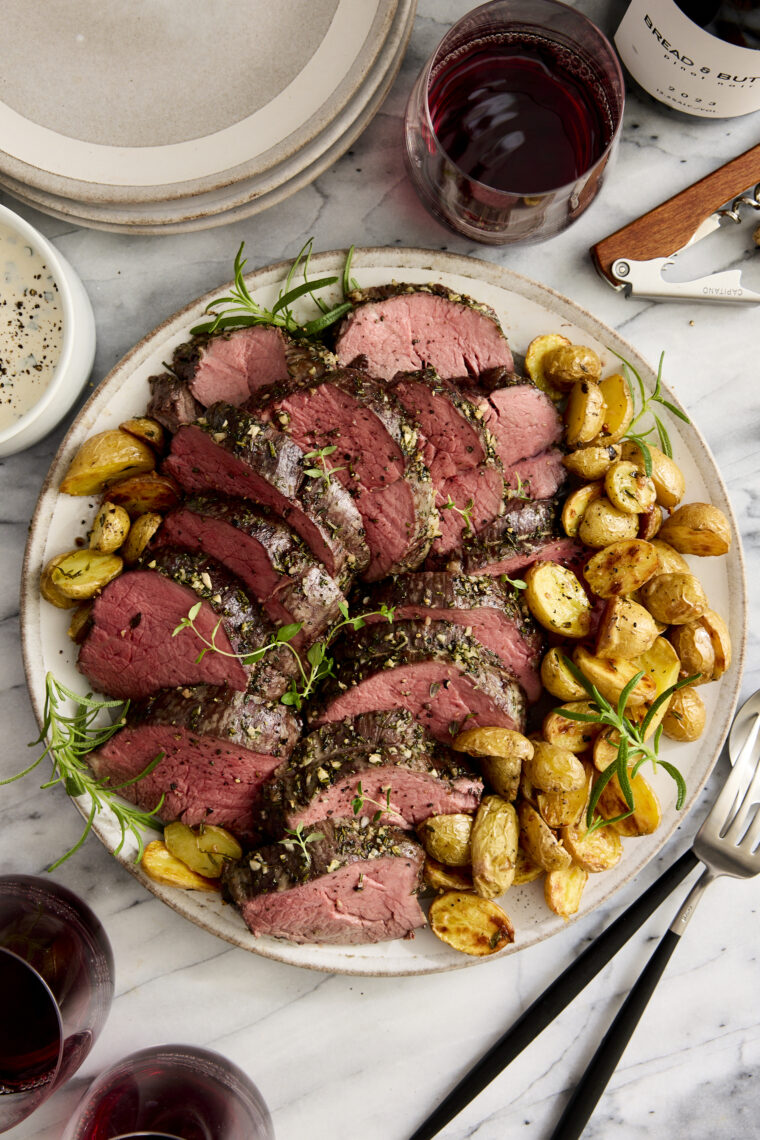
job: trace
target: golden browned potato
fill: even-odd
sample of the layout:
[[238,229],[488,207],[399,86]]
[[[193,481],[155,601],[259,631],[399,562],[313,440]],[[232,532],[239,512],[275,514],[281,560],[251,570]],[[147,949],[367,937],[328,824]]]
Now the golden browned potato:
[[559,916],[566,919],[577,913],[579,907],[582,894],[588,880],[588,872],[580,866],[574,864],[567,868],[549,872],[546,877],[544,885],[544,892],[545,900],[549,909]]
[[481,772],[487,784],[499,795],[506,800],[511,801],[515,799],[519,790],[522,765],[522,761],[517,756],[483,756],[478,759]]
[[525,369],[530,379],[553,399],[558,400],[562,398],[562,392],[551,384],[545,374],[545,360],[547,355],[555,349],[562,346],[569,346],[571,342],[565,337],[559,334],[545,334],[533,339],[528,346],[525,358]]
[[[638,669],[642,669],[654,680],[656,689],[655,699],[679,680],[680,661],[672,645],[663,637],[658,637],[651,647],[634,662]],[[649,739],[658,727],[666,713],[668,703],[666,700],[653,717],[644,738]],[[631,710],[630,719],[640,722],[648,712],[649,703]]]
[[731,664],[732,648],[729,632],[725,622],[719,614],[709,608],[701,616],[699,620],[709,634],[712,643],[715,656],[715,663],[712,675],[712,680],[717,680],[724,674]]
[[656,551],[658,558],[658,574],[683,572],[684,573],[691,573],[691,568],[684,558],[671,546],[658,536],[650,542]]
[[91,622],[92,606],[92,602],[86,602],[78,605],[73,614],[67,631],[69,638],[77,644],[81,644],[85,637],[90,627]]
[[567,702],[546,716],[542,724],[542,732],[546,741],[577,754],[584,752],[591,746],[601,727],[597,724],[576,721],[562,715],[562,710],[566,709],[584,714],[595,713],[596,707],[592,700]]
[[[652,461],[652,472],[651,477],[655,485],[657,496],[657,503],[669,510],[675,508],[681,500],[685,492],[685,478],[676,463],[655,446],[650,444],[649,449]],[[645,464],[639,446],[631,441],[623,441],[622,452],[622,459],[635,463],[641,471],[645,473]]]
[[602,482],[593,482],[579,488],[568,496],[563,507],[561,517],[562,524],[566,534],[570,537],[575,537],[578,532],[578,528],[585,512],[590,503],[602,496],[603,486]]
[[536,797],[536,806],[541,816],[550,828],[557,829],[575,824],[579,821],[586,806],[588,795],[588,777],[579,788],[564,792],[539,792]]
[[717,507],[703,503],[691,503],[680,507],[663,523],[660,532],[660,537],[680,553],[702,556],[719,556],[727,553],[731,545],[731,532],[727,518]]
[[484,956],[492,954],[514,941],[514,929],[508,916],[495,902],[467,892],[449,891],[434,899],[429,910],[429,927],[437,937],[458,951],[475,956]]
[[585,786],[586,780],[585,769],[574,753],[567,749],[544,741],[535,741],[533,756],[525,762],[526,777],[539,792],[552,792],[557,793],[573,791]]
[[564,392],[569,391],[576,382],[584,380],[598,381],[601,375],[601,362],[597,353],[588,346],[574,345],[561,345],[548,351],[544,357],[544,375],[550,384]]
[[[595,656],[582,646],[577,646],[573,654],[573,661],[583,674],[610,703],[616,706],[625,687],[640,670],[630,661],[622,657],[609,656]],[[655,698],[655,684],[652,678],[645,675],[638,682],[630,694],[626,703],[626,710]]]
[[110,486],[108,496],[110,501],[124,508],[133,519],[146,513],[158,513],[165,512],[178,505],[181,499],[180,487],[172,477],[155,472],[149,472],[135,477],[121,480]]
[[603,478],[606,472],[613,463],[619,460],[621,453],[620,445],[609,444],[604,446],[591,444],[586,446],[580,447],[564,456],[562,462],[566,469],[581,479],[590,480],[598,480]]
[[517,814],[513,805],[495,794],[483,798],[476,814],[471,836],[472,868],[473,885],[477,894],[485,898],[495,898],[502,894],[511,886],[514,879],[519,833]]
[[158,421],[148,417],[136,417],[128,420],[119,425],[121,430],[126,432],[151,446],[156,452],[163,452],[166,436],[164,429]]
[[658,627],[649,611],[638,603],[627,597],[615,597],[607,600],[597,632],[596,647],[597,657],[612,656],[631,660],[650,647],[658,635]]
[[151,511],[138,516],[132,524],[121,552],[124,561],[130,565],[136,563],[161,524],[163,515]]
[[60,489],[62,493],[79,496],[99,494],[116,481],[130,475],[151,471],[155,468],[156,457],[152,448],[129,433],[119,430],[110,430],[96,434],[85,441],[75,455],[61,484]]
[[126,511],[121,507],[107,501],[102,504],[97,513],[91,530],[89,534],[89,544],[91,549],[104,553],[112,553],[118,550],[127,538],[130,527],[130,519]]
[[523,759],[533,754],[533,744],[525,737],[516,731],[500,728],[485,727],[465,730],[458,735],[452,746],[455,750],[465,752],[478,758],[483,776],[497,794],[508,800],[513,800],[518,792]]
[[583,818],[578,824],[562,829],[561,834],[563,844],[571,856],[573,862],[588,872],[594,874],[609,870],[620,861],[623,851],[620,835],[609,826],[603,826],[590,833]]
[[656,491],[653,481],[630,462],[621,460],[610,467],[605,476],[605,490],[610,501],[620,511],[637,516],[643,513],[653,510],[656,504]]
[[706,712],[704,704],[699,694],[693,686],[686,686],[673,694],[662,723],[664,735],[679,742],[691,742],[702,736],[706,721]]
[[673,628],[668,633],[668,637],[681,663],[680,673],[681,677],[695,677],[694,686],[712,681],[715,670],[715,653],[712,640],[707,629],[699,619]]
[[433,815],[417,826],[417,834],[426,852],[434,859],[446,865],[459,867],[471,865],[471,836],[474,817],[465,813],[454,813],[446,815]]
[[543,868],[532,862],[521,846],[518,846],[514,881],[513,885],[518,886],[534,881],[545,873]]
[[597,549],[602,549],[613,543],[629,539],[635,539],[638,533],[638,520],[636,515],[621,511],[605,497],[600,497],[589,504],[579,524],[578,536],[585,545]]
[[53,572],[61,561],[66,558],[67,554],[62,554],[50,560],[42,570],[40,576],[40,592],[43,598],[51,604],[60,609],[71,609],[77,605],[76,600],[62,592],[58,587],[53,579]]
[[624,819],[617,820],[609,824],[618,834],[628,837],[636,837],[651,834],[659,827],[662,816],[660,804],[654,791],[640,773],[630,780],[634,801],[634,809],[631,815],[626,815],[629,809],[616,774],[609,780],[602,792],[597,805],[597,810],[604,819],[613,820],[620,815],[625,815]]
[[468,868],[460,867],[451,867],[443,864],[426,856],[423,867],[423,877],[428,886],[439,892],[448,890],[465,891],[473,891],[472,876]]
[[78,601],[90,599],[100,592],[108,583],[122,572],[123,562],[119,556],[82,548],[61,555],[51,561],[48,566],[50,581],[62,595]]
[[537,810],[530,804],[524,801],[519,804],[518,813],[520,828],[520,843],[531,861],[545,870],[550,871],[569,866],[571,862],[571,857],[558,838],[545,822]]
[[552,562],[537,562],[525,572],[524,579],[526,583],[525,598],[530,612],[543,627],[568,638],[582,638],[588,634],[591,622],[591,604],[579,580],[571,570]]
[[605,413],[603,425],[598,436],[593,442],[601,446],[620,442],[627,432],[634,415],[634,406],[629,386],[623,375],[616,372],[598,383],[605,401]]
[[663,514],[661,509],[657,504],[649,510],[638,515],[639,523],[639,527],[638,538],[649,541],[655,538],[661,528],[663,520]]
[[226,861],[223,856],[212,851],[202,851],[199,846],[197,831],[178,821],[167,824],[164,830],[164,842],[170,854],[183,863],[197,874],[207,878],[215,879],[221,876]]
[[182,861],[171,855],[163,841],[156,840],[147,844],[141,862],[141,868],[150,879],[160,884],[182,888],[207,891],[215,891],[219,889],[218,881],[206,878],[194,872]]
[[639,539],[631,539],[612,543],[592,556],[584,567],[584,576],[590,588],[598,597],[607,598],[632,594],[658,572],[658,556],[653,544]]
[[657,574],[640,589],[638,596],[641,603],[657,621],[670,625],[682,625],[697,619],[708,609],[708,601],[702,585],[693,573],[677,573]]
[[586,692],[567,667],[565,653],[558,647],[553,647],[543,657],[540,673],[544,688],[553,696],[562,701],[568,701],[583,699],[587,696]]
[[599,734],[594,742],[593,753],[593,761],[595,768],[599,771],[603,771],[611,764],[617,761],[619,753],[620,737],[618,731],[608,726]]
[[570,392],[564,414],[566,442],[570,447],[590,443],[603,427],[605,410],[604,398],[598,385],[590,380],[581,380],[574,384]]
[[197,844],[200,851],[217,855],[229,861],[237,861],[242,857],[243,851],[241,846],[233,834],[226,829],[215,825],[205,824],[200,824],[197,830]]

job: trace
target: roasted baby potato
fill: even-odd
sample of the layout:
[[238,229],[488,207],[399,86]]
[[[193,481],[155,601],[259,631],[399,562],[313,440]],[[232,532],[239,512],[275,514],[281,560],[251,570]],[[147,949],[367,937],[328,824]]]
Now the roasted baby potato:
[[537,562],[526,571],[524,577],[526,584],[525,597],[529,610],[539,623],[552,632],[571,638],[583,638],[589,632],[591,620],[591,604],[580,582],[572,571],[554,562]]
[[595,738],[593,749],[593,759],[594,767],[599,771],[603,771],[618,759],[620,739],[618,731],[608,726]]
[[597,632],[596,649],[597,657],[612,656],[631,660],[650,647],[658,635],[658,627],[649,611],[628,597],[616,597],[608,599],[603,612]]
[[601,390],[597,384],[590,380],[583,379],[575,383],[570,392],[564,414],[566,443],[571,447],[590,443],[598,434],[604,424],[605,403]]
[[712,681],[715,670],[715,653],[712,640],[706,627],[698,619],[683,625],[676,626],[668,632],[668,637],[681,663],[680,677],[695,677],[694,686]]
[[636,515],[620,511],[607,497],[600,497],[589,504],[579,524],[578,536],[585,545],[597,549],[601,549],[613,543],[629,539],[635,539],[638,533],[638,520]]
[[593,442],[600,446],[617,443],[623,439],[634,416],[634,404],[628,384],[623,375],[618,372],[598,382],[605,402],[605,412],[603,425],[598,436]]
[[[226,860],[222,854],[211,851],[204,851],[199,847],[199,832],[178,821],[167,825],[164,830],[164,842],[170,854],[190,868],[193,872],[206,878],[215,879],[221,876]],[[243,852],[238,845],[238,859]]]
[[197,830],[197,846],[201,852],[214,854],[230,861],[236,861],[242,858],[243,851],[241,846],[233,834],[226,829],[215,825],[207,824],[201,824]]
[[708,601],[700,582],[692,573],[655,574],[640,590],[638,596],[641,603],[656,620],[667,625],[683,625],[700,617],[708,608]]
[[610,502],[620,511],[637,516],[653,509],[656,504],[656,491],[653,480],[640,471],[635,464],[628,461],[620,461],[610,466],[605,476],[605,490]]
[[586,692],[567,667],[565,654],[559,647],[553,647],[544,656],[541,666],[541,678],[544,688],[553,696],[562,701],[571,701],[586,698]]
[[690,573],[691,568],[684,558],[671,546],[659,536],[651,540],[651,545],[655,548],[658,558],[658,574],[683,572]]
[[550,910],[562,918],[568,918],[577,913],[579,907],[582,894],[588,880],[588,872],[580,866],[574,864],[567,868],[553,871],[547,874],[544,885],[544,895],[546,903]]
[[56,557],[46,567],[50,581],[59,593],[75,601],[87,600],[99,593],[108,583],[122,572],[123,560],[115,554],[105,554],[85,548],[80,548]]
[[76,600],[62,592],[58,587],[53,579],[53,572],[57,566],[67,555],[63,554],[50,560],[42,570],[40,576],[40,582],[39,586],[42,597],[51,604],[60,609],[73,609],[77,604]]
[[453,814],[432,816],[417,826],[417,835],[427,854],[437,861],[446,865],[456,867],[471,866],[471,836],[473,824],[473,817],[465,813],[451,813]]
[[639,525],[638,538],[649,541],[656,537],[661,528],[663,520],[662,509],[656,504],[652,508],[638,515]]
[[572,791],[584,787],[586,782],[586,775],[583,765],[571,750],[543,741],[535,741],[533,756],[524,763],[527,778],[538,792],[546,792],[559,793]]
[[534,881],[545,873],[543,869],[532,861],[525,852],[522,847],[518,845],[515,873],[513,885],[518,886]]
[[599,482],[591,482],[571,493],[566,500],[563,506],[561,517],[562,524],[566,534],[570,537],[575,537],[584,514],[589,504],[600,497],[603,491],[603,484]]
[[472,875],[466,867],[451,867],[443,864],[426,856],[423,868],[423,877],[428,886],[439,892],[450,890],[463,891],[473,891]]
[[601,374],[601,362],[597,353],[587,346],[569,344],[559,346],[549,350],[543,357],[544,378],[554,387],[564,392],[570,390],[576,382],[584,380],[598,381]]
[[719,556],[727,553],[731,545],[731,532],[727,518],[717,507],[703,503],[691,503],[678,508],[663,524],[660,531],[660,537],[680,553],[702,556]]
[[600,873],[613,867],[620,861],[623,851],[620,835],[609,827],[601,827],[590,833],[586,824],[586,820],[582,819],[578,824],[561,829],[562,841],[573,862],[589,873]]
[[576,449],[563,457],[562,462],[568,471],[582,479],[589,480],[597,480],[603,478],[606,472],[612,464],[620,459],[621,451],[620,446],[615,444],[601,445],[590,444]]
[[540,814],[549,827],[555,830],[567,826],[571,826],[579,821],[586,806],[588,795],[588,778],[586,777],[582,785],[570,791],[558,792],[539,792],[536,797],[536,806]]
[[664,735],[671,739],[681,742],[690,742],[699,738],[704,730],[706,719],[706,712],[704,704],[699,694],[693,686],[686,686],[674,693],[662,722]]
[[[685,481],[682,473],[674,461],[654,445],[648,444],[652,462],[652,472],[651,477],[655,486],[658,504],[671,511],[679,504],[685,492]],[[643,456],[638,445],[630,441],[624,441],[622,448],[622,459],[635,463],[641,471],[645,473],[645,465]]]
[[533,745],[525,736],[513,730],[486,727],[466,730],[458,735],[452,746],[455,750],[462,751],[478,758],[483,776],[497,794],[508,800],[514,800],[518,791],[523,760],[533,754]]
[[[680,661],[673,647],[664,637],[658,637],[650,649],[641,654],[634,663],[638,669],[642,669],[654,680],[656,691],[654,700],[679,680]],[[653,716],[644,738],[651,738],[667,712],[667,700]],[[631,711],[631,719],[643,719],[649,709],[649,703]]]
[[139,515],[133,522],[126,540],[121,550],[121,554],[125,562],[130,565],[137,562],[161,524],[163,515],[152,511]]
[[96,515],[92,528],[89,534],[89,545],[91,549],[104,553],[113,553],[120,548],[128,536],[130,525],[129,515],[123,508],[107,501],[101,505]]
[[154,470],[156,461],[155,454],[152,448],[129,433],[119,430],[110,430],[96,434],[84,442],[72,461],[60,486],[61,493],[79,496],[99,494],[116,481],[125,477]]
[[732,650],[730,635],[725,622],[719,614],[709,608],[700,616],[699,621],[707,631],[712,642],[715,658],[715,662],[711,680],[717,680],[724,674],[731,664]]
[[[609,656],[595,656],[582,646],[577,646],[573,653],[574,663],[583,674],[610,703],[616,706],[623,690],[639,670],[632,662],[622,657]],[[645,675],[638,682],[630,694],[626,703],[626,710],[654,699],[655,691],[655,684],[651,677]]]
[[514,929],[508,916],[495,902],[467,892],[448,891],[432,901],[429,911],[429,924],[432,931],[437,937],[455,949],[474,956],[484,956],[492,954],[514,941]]
[[559,334],[545,334],[533,339],[529,345],[525,357],[525,369],[530,379],[553,399],[558,400],[562,398],[562,392],[551,384],[545,374],[545,361],[548,354],[559,347],[570,346],[571,342],[565,337]]
[[472,874],[475,893],[484,898],[495,898],[502,894],[511,886],[514,879],[518,844],[519,828],[517,816],[514,806],[497,795],[490,795],[483,798],[476,814],[471,834]]
[[68,630],[68,636],[74,643],[79,644],[83,641],[89,629],[91,622],[92,606],[92,602],[85,602],[78,605],[72,615]]
[[165,512],[178,505],[181,499],[181,490],[175,480],[169,476],[154,472],[150,472],[120,481],[110,486],[108,496],[110,501],[124,508],[133,520],[146,513],[158,513]]
[[640,589],[658,570],[658,556],[653,544],[636,539],[614,542],[591,557],[584,567],[584,575],[590,588],[598,597],[607,598],[631,594]]
[[519,804],[518,813],[520,828],[520,844],[532,862],[548,871],[570,866],[571,857],[558,838],[531,804],[524,801]]
[[621,815],[626,818],[615,820],[605,831],[613,828],[618,834],[628,837],[637,837],[653,833],[659,827],[662,817],[661,808],[657,796],[641,773],[631,778],[631,788],[635,805],[632,814],[628,815],[629,808],[619,783],[617,775],[613,775],[603,789],[597,805],[597,810],[606,820],[612,820]]
[[542,724],[542,733],[546,741],[577,754],[584,752],[591,746],[600,728],[598,724],[577,721],[561,715],[564,709],[585,714],[594,714],[596,707],[592,701],[580,701],[568,702],[548,714]]
[[160,453],[164,450],[166,434],[161,424],[157,421],[148,417],[136,417],[128,420],[119,425],[120,429],[149,445],[156,451]]
[[141,868],[150,879],[160,884],[182,888],[207,891],[217,891],[219,887],[218,882],[197,874],[184,863],[171,854],[163,841],[157,840],[147,843],[141,862]]

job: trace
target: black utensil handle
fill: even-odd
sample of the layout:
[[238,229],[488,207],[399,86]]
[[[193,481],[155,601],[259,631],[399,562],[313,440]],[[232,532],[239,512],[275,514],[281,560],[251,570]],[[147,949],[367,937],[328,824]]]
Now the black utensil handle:
[[465,1075],[411,1136],[409,1140],[430,1140],[483,1090],[526,1047],[530,1044],[603,968],[699,862],[692,849],[686,852],[564,970]]
[[573,1093],[550,1140],[578,1140],[604,1091],[628,1044],[681,936],[670,929],[664,935],[613,1021]]

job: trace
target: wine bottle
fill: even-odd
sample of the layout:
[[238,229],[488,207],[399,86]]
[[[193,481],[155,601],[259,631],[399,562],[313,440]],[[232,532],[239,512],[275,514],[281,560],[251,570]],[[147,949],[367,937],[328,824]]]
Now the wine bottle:
[[645,91],[663,103],[693,116],[718,119],[740,116],[760,109],[760,0],[632,0],[613,39],[621,59],[631,75]]

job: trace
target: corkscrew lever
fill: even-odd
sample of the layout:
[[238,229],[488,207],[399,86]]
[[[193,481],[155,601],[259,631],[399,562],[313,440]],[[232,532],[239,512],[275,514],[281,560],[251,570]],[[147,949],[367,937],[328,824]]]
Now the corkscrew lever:
[[[663,279],[661,271],[673,262],[677,254],[716,230],[725,217],[739,224],[742,220],[740,209],[744,206],[760,211],[760,145],[757,145],[592,247],[591,254],[598,271],[609,284],[628,295],[668,300],[760,303],[760,294],[742,285],[740,270],[726,270],[685,282],[671,282]],[[754,191],[743,193],[744,188],[753,184]]]

